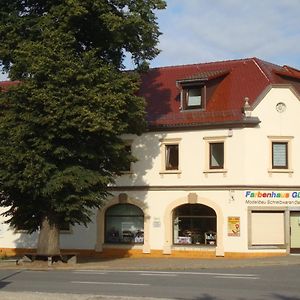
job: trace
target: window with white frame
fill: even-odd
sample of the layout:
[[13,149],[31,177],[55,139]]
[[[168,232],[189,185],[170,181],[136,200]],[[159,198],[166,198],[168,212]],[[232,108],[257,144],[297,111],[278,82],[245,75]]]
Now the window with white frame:
[[163,140],[161,145],[162,165],[162,172],[170,173],[175,172],[177,173],[180,172],[180,139],[170,139],[166,140]]
[[291,143],[292,137],[279,137],[271,136],[273,137],[269,137],[270,141],[271,148],[270,161],[270,171],[273,172],[286,172],[286,171],[290,172],[291,170]]

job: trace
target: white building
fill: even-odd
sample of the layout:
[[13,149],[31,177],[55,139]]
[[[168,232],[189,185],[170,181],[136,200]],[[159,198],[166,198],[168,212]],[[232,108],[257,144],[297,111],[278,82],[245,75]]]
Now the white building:
[[[111,189],[114,196],[108,200],[107,205],[95,214],[94,222],[87,228],[78,226],[61,233],[61,248],[89,255],[125,255],[211,257],[219,256],[232,257],[266,255],[281,255],[300,251],[300,155],[300,135],[299,128],[300,104],[300,71],[287,66],[279,66],[257,59],[257,58],[151,69],[142,79],[141,95],[146,97],[149,131],[140,136],[123,136],[137,159]],[[10,230],[6,224],[0,224],[0,252],[7,253],[26,251],[35,246],[36,236]]]

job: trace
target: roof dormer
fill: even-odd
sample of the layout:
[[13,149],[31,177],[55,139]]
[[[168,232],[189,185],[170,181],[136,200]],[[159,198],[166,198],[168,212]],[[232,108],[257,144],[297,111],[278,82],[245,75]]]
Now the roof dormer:
[[226,75],[230,72],[226,70],[218,70],[216,71],[202,72],[181,80],[176,81],[177,86],[181,89],[180,94],[180,99],[181,103],[180,108],[182,111],[197,110],[206,110],[207,94],[206,90],[207,88],[207,83],[213,79]]
[[205,82],[193,81],[189,82],[191,83],[181,83],[181,93],[180,91],[181,98],[180,96],[181,104],[181,110],[188,110],[199,109],[203,110],[205,109],[206,97],[206,89]]

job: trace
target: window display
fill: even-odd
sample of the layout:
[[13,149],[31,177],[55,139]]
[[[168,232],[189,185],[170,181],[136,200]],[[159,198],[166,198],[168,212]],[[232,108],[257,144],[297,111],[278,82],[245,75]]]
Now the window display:
[[204,245],[216,245],[216,215],[215,211],[211,208],[207,206],[199,204],[187,204],[179,206],[175,209],[174,213],[173,232],[174,244],[197,245],[203,244]]
[[107,209],[105,216],[105,243],[144,243],[144,216],[142,210],[138,207],[134,205],[130,204],[117,204]]

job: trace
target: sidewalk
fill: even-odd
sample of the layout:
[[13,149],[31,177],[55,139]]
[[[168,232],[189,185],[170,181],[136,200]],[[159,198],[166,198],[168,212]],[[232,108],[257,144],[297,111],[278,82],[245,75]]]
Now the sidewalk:
[[24,262],[19,265],[16,265],[16,260],[0,260],[0,269],[45,269],[79,269],[102,270],[106,269],[115,270],[182,270],[197,269],[236,268],[243,267],[266,266],[279,265],[283,266],[294,265],[300,265],[300,255],[289,255],[287,256],[257,258],[237,259],[217,258],[213,259],[171,258],[167,257],[161,258],[123,258],[101,259],[79,259],[77,264],[54,263],[52,266],[48,267],[46,262],[33,262],[35,263]]
[[[144,297],[128,297],[116,296],[92,295],[86,294],[88,295],[82,294],[58,294],[44,293],[22,292],[0,292],[0,296],[1,300],[21,300],[19,299],[26,300],[158,300],[158,298]],[[159,300],[171,300],[173,299],[159,298]]]

